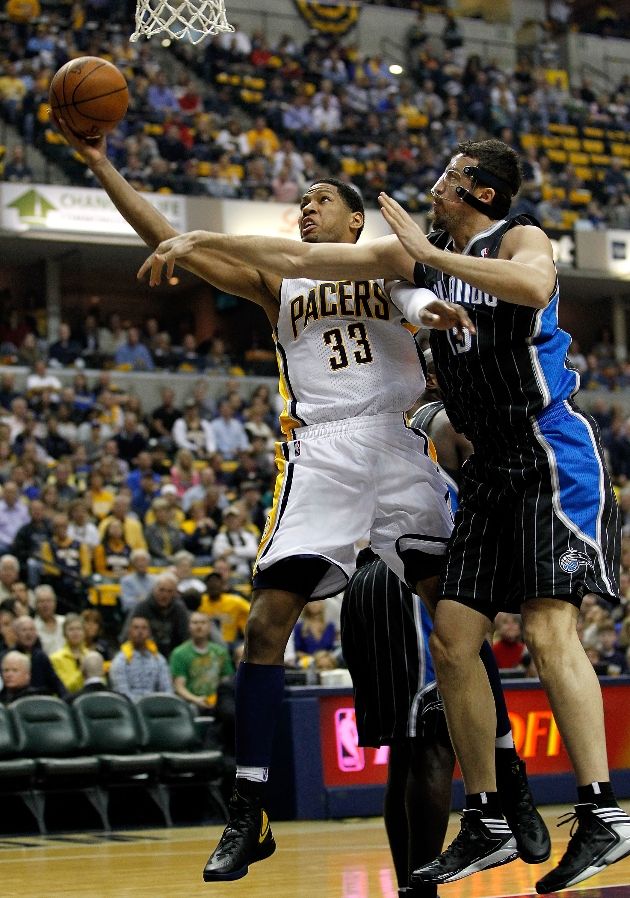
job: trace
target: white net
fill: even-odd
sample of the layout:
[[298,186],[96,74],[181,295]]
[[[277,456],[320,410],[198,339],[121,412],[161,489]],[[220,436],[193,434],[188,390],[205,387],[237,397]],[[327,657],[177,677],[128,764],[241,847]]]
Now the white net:
[[137,0],[135,23],[136,29],[130,37],[130,41],[135,42],[142,36],[149,38],[157,34],[164,34],[179,40],[187,40],[195,45],[209,35],[225,32],[233,32],[234,28],[227,21],[224,0],[169,0]]

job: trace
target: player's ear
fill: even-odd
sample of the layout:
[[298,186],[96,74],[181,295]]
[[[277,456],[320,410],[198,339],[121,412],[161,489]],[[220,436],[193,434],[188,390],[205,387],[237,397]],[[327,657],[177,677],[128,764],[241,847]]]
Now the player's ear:
[[495,195],[495,191],[492,187],[482,186],[478,195],[478,199],[488,204],[491,204],[493,200]]
[[355,233],[361,229],[362,229],[365,223],[364,218],[364,214],[358,211],[352,213],[350,223],[351,231],[352,229]]

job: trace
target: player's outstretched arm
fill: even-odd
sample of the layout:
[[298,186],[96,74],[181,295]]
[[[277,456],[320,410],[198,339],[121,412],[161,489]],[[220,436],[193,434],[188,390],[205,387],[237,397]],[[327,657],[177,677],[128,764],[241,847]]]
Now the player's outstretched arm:
[[441,301],[432,291],[425,288],[419,288],[405,281],[397,281],[388,285],[390,292],[391,299],[410,323],[418,326],[444,330],[454,329],[461,334],[465,328],[473,333],[477,332],[463,305]]
[[506,302],[538,308],[545,308],[554,292],[556,277],[551,244],[548,238],[539,227],[515,227],[507,233],[502,243],[500,257],[495,259],[478,258],[437,249],[428,239],[402,206],[386,194],[381,193],[379,199],[383,216],[411,257],[428,266],[456,277]]
[[150,271],[150,284],[154,286],[160,283],[163,276],[171,277],[176,262],[182,263],[192,251],[204,248],[223,253],[244,264],[283,277],[302,277],[318,279],[412,278],[413,262],[395,237],[385,237],[359,244],[335,243],[310,244],[283,238],[227,235],[197,230],[163,241],[147,259],[138,272],[140,278]]
[[[107,158],[105,137],[87,141],[72,132],[61,118],[55,118],[56,124],[68,142],[83,158],[123,217],[149,247],[156,247],[163,241],[178,237],[178,233],[162,214],[125,180]],[[188,254],[182,266],[221,290],[250,300],[263,307],[274,326],[277,319],[279,280],[262,276],[258,270],[241,265],[235,265],[231,258],[204,252]]]

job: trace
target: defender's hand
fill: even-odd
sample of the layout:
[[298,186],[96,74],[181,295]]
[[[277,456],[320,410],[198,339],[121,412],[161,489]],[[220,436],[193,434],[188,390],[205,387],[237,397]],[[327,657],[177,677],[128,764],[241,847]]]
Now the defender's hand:
[[406,250],[412,258],[418,261],[424,261],[434,248],[421,229],[399,203],[384,193],[380,193],[378,199],[383,216]]
[[145,261],[137,273],[137,278],[141,280],[150,269],[150,286],[155,286],[160,284],[166,266],[166,279],[172,277],[175,265],[177,259],[189,253],[195,248],[197,232],[192,231],[173,237],[161,242],[155,250]]

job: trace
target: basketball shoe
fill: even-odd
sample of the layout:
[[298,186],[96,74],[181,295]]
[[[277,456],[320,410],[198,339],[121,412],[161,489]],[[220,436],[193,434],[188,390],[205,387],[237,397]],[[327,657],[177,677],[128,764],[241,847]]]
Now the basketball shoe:
[[504,815],[515,838],[519,855],[524,862],[530,864],[544,863],[551,855],[551,839],[547,828],[534,803],[527,778],[525,763],[514,754],[508,762],[502,761],[501,753],[497,752],[496,774],[497,778],[497,787]]
[[203,870],[203,878],[205,882],[238,880],[246,875],[250,864],[265,859],[274,853],[276,846],[267,815],[262,805],[262,800],[255,796],[246,796],[240,793],[235,786],[229,805],[229,821],[216,848],[211,855]]
[[465,809],[462,813],[461,830],[452,843],[438,858],[414,871],[411,876],[411,883],[431,882],[438,883],[453,882],[480,871],[505,864],[517,859],[518,855],[516,840],[505,819],[484,816],[483,811],[476,809]]
[[565,853],[557,866],[539,881],[535,885],[537,894],[546,894],[558,891],[574,885],[596,874],[608,866],[630,854],[630,816],[618,806],[602,807],[589,803],[580,803],[575,806],[575,812],[565,815],[558,826],[572,822],[571,836]]

